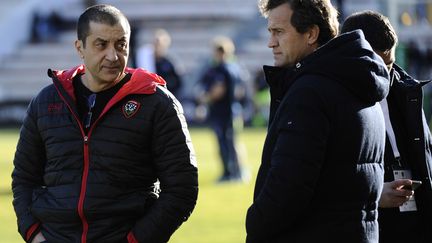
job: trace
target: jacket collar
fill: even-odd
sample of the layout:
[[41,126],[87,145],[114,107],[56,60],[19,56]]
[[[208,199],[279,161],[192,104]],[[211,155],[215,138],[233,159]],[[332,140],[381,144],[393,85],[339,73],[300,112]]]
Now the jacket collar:
[[272,98],[281,99],[290,87],[294,82],[298,73],[298,68],[294,67],[294,68],[279,67],[271,66],[263,66],[266,81],[270,88],[270,93]]
[[419,80],[415,79],[408,74],[408,73],[395,63],[390,73],[390,84],[391,86],[396,85],[400,85],[408,87],[412,87],[419,86],[421,87],[431,82],[432,80]]
[[[165,80],[159,76],[153,73],[151,73],[141,68],[136,69],[130,68],[126,68],[126,72],[132,74],[131,78],[119,91],[114,97],[120,99],[129,94],[151,94],[156,92],[156,88],[158,85],[165,86],[166,84]],[[54,83],[58,82],[60,85],[73,100],[75,100],[73,88],[73,78],[84,73],[85,73],[85,65],[80,65],[68,70],[48,70],[48,76],[54,79]]]

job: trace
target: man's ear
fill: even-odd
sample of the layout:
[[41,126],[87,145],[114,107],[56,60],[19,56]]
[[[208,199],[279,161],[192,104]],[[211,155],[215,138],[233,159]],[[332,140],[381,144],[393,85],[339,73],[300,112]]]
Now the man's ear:
[[308,36],[307,40],[308,44],[309,45],[317,45],[318,47],[318,39],[320,31],[319,27],[317,25],[313,25],[312,28],[311,26],[307,32]]
[[76,40],[74,44],[75,44],[75,49],[76,47],[77,52],[81,59],[85,58],[84,57],[84,55],[83,48],[84,48],[83,43],[81,40]]

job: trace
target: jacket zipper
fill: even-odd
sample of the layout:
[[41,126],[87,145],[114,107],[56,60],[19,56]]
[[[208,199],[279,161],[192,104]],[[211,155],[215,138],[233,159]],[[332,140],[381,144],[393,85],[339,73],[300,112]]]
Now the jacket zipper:
[[78,206],[78,213],[80,217],[81,221],[83,225],[83,229],[82,233],[81,240],[82,243],[86,243],[86,239],[88,231],[88,223],[85,216],[84,211],[84,200],[85,198],[87,181],[89,169],[89,155],[88,142],[89,138],[86,134],[83,139],[84,145],[84,165],[82,177],[81,182],[81,186],[79,199]]
[[[84,205],[89,169],[89,162],[90,164],[88,141],[89,143],[90,136],[94,127],[107,111],[106,107],[99,116],[90,127],[86,135],[83,128],[83,126],[80,121],[80,120],[74,112],[71,106],[63,96],[57,86],[58,85],[54,85],[58,93],[61,98],[65,103],[73,116],[77,122],[80,128],[81,133],[83,137],[84,155],[84,165],[81,182],[80,194],[78,204],[78,213],[81,220],[83,226],[83,230],[81,238],[81,243],[86,243],[88,230],[89,226],[86,218],[84,212]],[[108,108],[110,108],[118,101],[116,101]],[[108,106],[111,101],[109,101],[107,105]]]
[[90,158],[89,153],[89,142],[92,131],[95,126],[101,118],[106,112],[102,112],[96,120],[91,125],[86,136],[83,127],[79,120],[72,111],[72,113],[77,120],[79,124],[81,131],[83,135],[84,157],[84,165],[82,177],[81,182],[81,186],[79,199],[78,206],[78,213],[81,220],[83,226],[83,230],[81,238],[81,243],[86,243],[89,226],[86,218],[84,212],[84,205],[85,197],[87,186],[87,182],[89,171]]
[[57,92],[63,101],[66,105],[79,126],[81,133],[83,137],[84,157],[84,166],[82,174],[81,185],[77,211],[83,225],[83,229],[81,239],[81,243],[86,243],[86,241],[88,230],[88,223],[84,213],[84,202],[86,191],[87,180],[89,168],[89,154],[88,143],[91,131],[90,130],[86,136],[82,125],[79,119],[66,99],[62,94],[57,86],[54,81],[54,86],[57,90]]

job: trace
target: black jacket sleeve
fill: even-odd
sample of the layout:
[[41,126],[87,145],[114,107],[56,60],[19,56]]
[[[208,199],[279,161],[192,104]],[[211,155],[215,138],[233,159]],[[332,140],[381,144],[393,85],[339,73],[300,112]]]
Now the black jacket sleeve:
[[13,204],[18,221],[18,230],[22,237],[27,241],[26,236],[30,227],[38,223],[38,220],[32,216],[31,211],[32,200],[35,189],[43,187],[43,175],[45,160],[45,150],[37,125],[37,102],[35,98],[31,103],[27,112],[25,119],[21,128],[20,135],[14,159],[14,169],[12,173]]
[[195,155],[191,140],[181,105],[171,96],[168,102],[157,108],[158,112],[154,121],[153,140],[153,152],[154,165],[157,172],[160,183],[161,191],[159,197],[144,216],[137,221],[132,233],[139,242],[150,242],[154,243],[163,242],[167,242],[176,229],[186,220],[192,212],[196,203],[198,191],[198,176]]

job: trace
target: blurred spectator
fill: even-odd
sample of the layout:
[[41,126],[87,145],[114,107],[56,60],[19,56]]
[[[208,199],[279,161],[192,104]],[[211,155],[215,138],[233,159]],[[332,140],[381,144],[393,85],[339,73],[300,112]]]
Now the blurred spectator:
[[74,19],[67,19],[62,13],[64,5],[72,4],[73,0],[55,1],[57,0],[45,0],[43,5],[36,6],[32,15],[32,23],[30,37],[30,42],[34,43],[45,42],[56,42],[58,38],[62,31],[69,30],[74,30],[76,26],[76,23]]
[[269,114],[270,110],[269,108],[270,102],[270,97],[269,88],[265,78],[264,72],[261,67],[257,72],[255,76],[254,83],[254,94],[253,98],[254,106],[254,115],[252,121],[252,126],[266,126],[268,123]]
[[166,30],[162,29],[156,29],[153,34],[153,39],[151,44],[146,43],[137,48],[134,63],[135,67],[140,67],[152,72],[154,72],[164,78],[167,83],[167,87],[170,92],[177,98],[181,101],[181,93],[182,81],[181,76],[173,63],[167,53],[169,48],[171,44],[171,38],[169,34]]
[[134,68],[137,68],[137,53],[138,49],[137,45],[138,43],[138,39],[139,33],[141,30],[138,26],[138,24],[131,21],[130,23],[131,31],[130,41],[129,45],[130,49],[129,62],[130,63],[129,65]]
[[219,150],[223,165],[223,173],[217,182],[243,181],[247,179],[247,174],[240,160],[236,144],[236,133],[235,129],[241,127],[243,122],[242,115],[242,106],[240,101],[243,99],[247,91],[241,76],[242,74],[240,66],[236,63],[234,53],[235,47],[231,39],[227,37],[221,36],[213,39],[213,58],[212,62],[205,70],[203,75],[200,80],[200,84],[203,88],[202,92],[199,96],[199,101],[208,106],[209,110],[207,117],[217,137],[219,146]]
[[174,94],[179,100],[180,96],[180,92],[182,85],[182,81],[181,77],[173,63],[167,54],[169,48],[171,44],[171,38],[169,34],[166,30],[162,29],[157,29],[154,33],[153,46],[154,50],[154,54],[156,73],[165,79],[167,83],[168,90]]
[[60,15],[55,11],[39,11],[34,13],[33,18],[33,22],[31,38],[31,43],[47,42],[51,42],[56,41],[59,33],[64,27],[64,22]]
[[154,57],[153,48],[151,44],[145,43],[136,48],[136,59],[134,64],[136,68],[142,68],[150,72],[151,72],[155,73],[156,71]]

